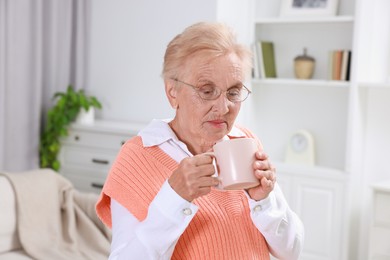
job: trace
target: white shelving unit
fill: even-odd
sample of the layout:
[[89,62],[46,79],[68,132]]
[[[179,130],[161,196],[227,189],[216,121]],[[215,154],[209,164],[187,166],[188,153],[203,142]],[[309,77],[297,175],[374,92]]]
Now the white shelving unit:
[[280,20],[276,18],[258,19],[255,25],[255,39],[273,41],[275,50],[275,60],[277,68],[277,72],[278,78],[294,78],[293,65],[293,61],[295,57],[303,53],[303,48],[307,48],[308,54],[316,59],[315,68],[313,78],[325,80],[329,78],[328,74],[329,60],[329,51],[336,49],[352,49],[352,38],[354,19],[349,17],[334,18],[292,19],[281,18]]
[[[305,227],[305,246],[301,259],[307,260],[320,259],[336,260],[348,259],[348,229],[349,225],[348,196],[349,175],[346,166],[349,141],[348,133],[349,129],[350,95],[352,82],[329,80],[329,52],[336,49],[353,49],[354,13],[350,12],[333,17],[289,18],[275,16],[256,16],[254,26],[254,41],[264,40],[274,42],[277,79],[254,79],[252,83],[254,116],[260,122],[254,126],[256,133],[263,140],[264,145],[272,160],[276,161],[279,182],[291,207],[301,218]],[[302,166],[283,163],[286,149],[291,134],[300,129],[305,129],[311,132],[315,140],[316,167]],[[293,61],[295,57],[302,54],[303,48],[307,48],[309,55],[314,57],[316,61],[313,78],[309,80],[298,80],[294,78]],[[257,2],[256,10],[274,9],[278,1],[263,1]]]
[[[274,42],[277,79],[256,79],[252,80],[253,94],[253,105],[254,117],[269,124],[258,123],[255,130],[265,143],[268,152],[274,160],[283,161],[286,145],[290,136],[294,131],[304,128],[312,133],[316,141],[317,165],[331,169],[345,170],[346,161],[349,101],[351,82],[329,80],[329,51],[337,49],[353,49],[354,15],[354,1],[349,1],[349,4],[340,4],[339,15],[332,17],[279,17],[280,1],[262,0],[255,3],[254,34],[254,41],[265,40]],[[294,74],[293,61],[295,57],[302,54],[303,48],[307,48],[309,55],[314,57],[316,61],[313,79],[309,80],[296,80]]]
[[[369,259],[367,240],[369,236],[370,210],[373,203],[371,183],[390,180],[390,168],[388,164],[390,141],[390,0],[340,0],[337,16],[333,17],[293,18],[279,17],[280,0],[260,0],[255,2],[255,13],[253,21],[253,41],[265,40],[274,42],[277,79],[252,79],[253,96],[251,102],[255,132],[261,138],[270,157],[276,162],[279,180],[293,209],[299,213],[306,227],[306,242],[302,259],[316,259],[343,260],[351,259],[364,260]],[[316,148],[316,167],[304,167],[283,163],[289,136],[298,129],[307,129],[314,135]],[[352,64],[351,81],[329,81],[328,61],[329,51],[335,49],[352,49]],[[315,71],[312,80],[294,80],[293,59],[306,47],[309,55],[316,59]],[[323,212],[316,218],[312,219],[318,212]]]

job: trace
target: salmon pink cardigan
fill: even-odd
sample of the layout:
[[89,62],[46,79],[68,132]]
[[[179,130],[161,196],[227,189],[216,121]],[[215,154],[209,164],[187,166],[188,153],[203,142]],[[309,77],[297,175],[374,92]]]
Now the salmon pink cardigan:
[[[260,259],[270,259],[268,246],[263,236],[253,223],[250,216],[250,210],[247,197],[244,191],[224,191],[213,189],[208,195],[197,198],[192,202],[200,208],[187,228],[183,233],[176,244],[172,259]],[[140,221],[145,220],[149,206],[165,181],[178,166],[177,162],[172,159],[157,146],[149,147],[143,146],[141,137],[137,136],[128,141],[122,148],[110,171],[96,207],[98,215],[107,226],[111,227],[110,199],[113,198],[125,207]],[[249,132],[245,132],[249,137],[253,137]]]

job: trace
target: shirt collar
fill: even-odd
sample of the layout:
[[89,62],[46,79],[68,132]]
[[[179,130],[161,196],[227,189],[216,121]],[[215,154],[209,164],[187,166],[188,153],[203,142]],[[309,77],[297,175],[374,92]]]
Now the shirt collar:
[[[168,124],[172,119],[154,119],[143,129],[137,134],[142,137],[144,147],[158,146],[167,141],[172,140],[176,142],[180,142],[175,134]],[[240,129],[235,126],[233,126],[232,130],[222,139],[225,140],[232,138],[241,138],[247,136]]]
[[142,137],[142,140],[144,147],[157,146],[172,139],[177,139],[177,137],[168,124],[171,120],[172,119],[166,119],[160,120],[154,119],[143,129],[140,131],[138,135]]

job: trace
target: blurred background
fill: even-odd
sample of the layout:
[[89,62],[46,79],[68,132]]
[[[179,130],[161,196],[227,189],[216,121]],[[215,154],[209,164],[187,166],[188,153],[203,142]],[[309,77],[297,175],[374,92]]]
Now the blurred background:
[[[277,77],[269,78],[254,71],[254,78],[248,78],[245,83],[254,91],[243,105],[238,122],[252,129],[262,141],[278,171],[278,180],[291,206],[303,219],[307,235],[305,249],[302,259],[390,259],[390,176],[388,164],[390,137],[390,3],[386,0],[327,0],[328,10],[304,9],[294,10],[293,0],[164,0],[110,0],[0,0],[0,171],[22,171],[39,167],[39,139],[44,127],[48,109],[55,105],[54,92],[65,91],[68,85],[98,98],[103,108],[95,112],[94,123],[87,125],[74,124],[68,141],[64,140],[61,156],[62,174],[92,176],[94,171],[102,171],[101,183],[119,147],[102,142],[96,146],[109,156],[105,165],[82,166],[78,158],[88,157],[95,149],[93,145],[101,139],[96,133],[123,140],[134,134],[143,126],[155,118],[171,118],[174,113],[166,99],[161,74],[164,52],[169,41],[189,25],[201,21],[219,21],[227,23],[236,31],[238,40],[254,50],[259,41],[268,41],[273,43]],[[314,155],[314,161],[286,162],[286,152],[289,147],[292,135],[299,130],[307,130],[313,142],[307,156]],[[330,78],[331,60],[329,53],[336,50],[351,50],[350,77],[343,80]],[[294,73],[294,58],[302,53],[304,47],[315,60],[314,74],[308,79],[297,79]],[[87,152],[79,156],[80,147],[74,147],[81,133],[88,136]],[[83,188],[83,181],[90,183],[95,177],[79,179],[75,177],[73,181],[76,187]],[[78,157],[68,162],[67,157]],[[258,59],[255,51],[254,61]]]

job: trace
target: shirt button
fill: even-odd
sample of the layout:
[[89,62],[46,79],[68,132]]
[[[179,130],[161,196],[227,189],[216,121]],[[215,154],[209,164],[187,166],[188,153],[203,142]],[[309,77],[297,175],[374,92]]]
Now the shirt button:
[[192,210],[190,208],[186,208],[184,209],[183,210],[183,214],[188,216],[192,214]]
[[262,207],[259,205],[258,205],[254,207],[253,210],[254,212],[258,212],[261,211]]

